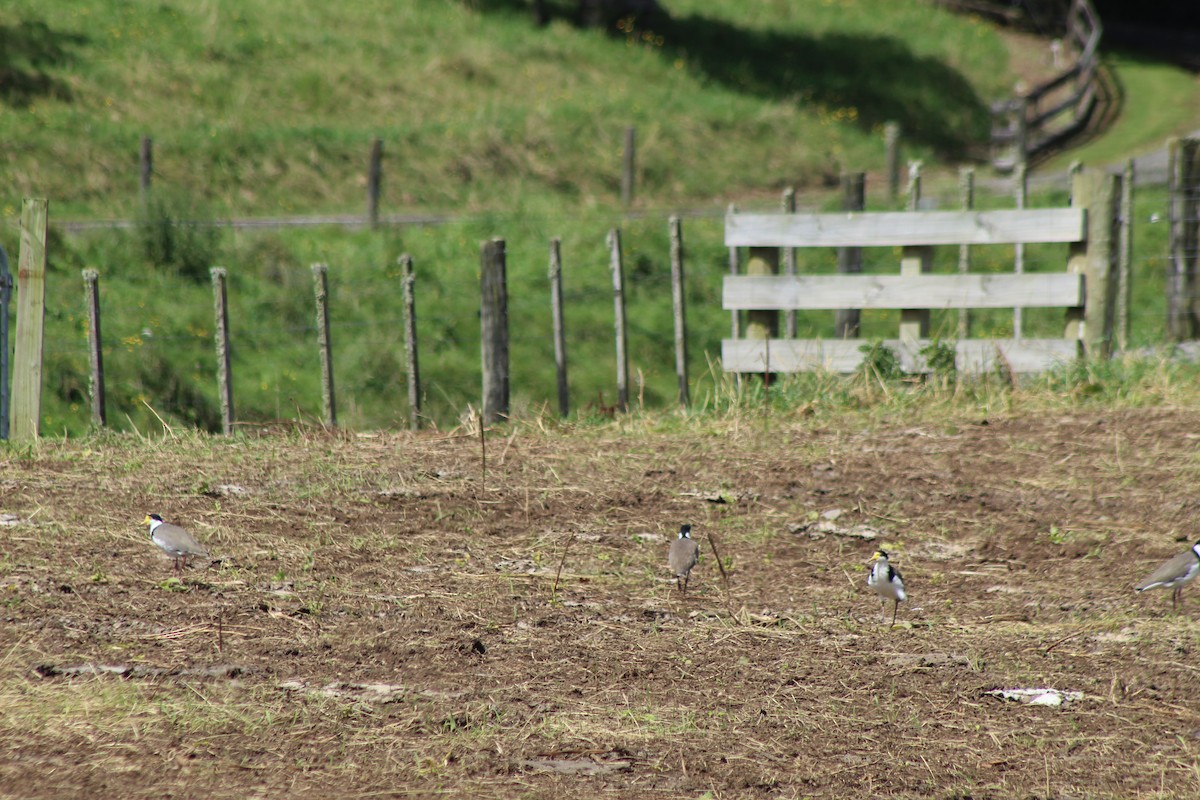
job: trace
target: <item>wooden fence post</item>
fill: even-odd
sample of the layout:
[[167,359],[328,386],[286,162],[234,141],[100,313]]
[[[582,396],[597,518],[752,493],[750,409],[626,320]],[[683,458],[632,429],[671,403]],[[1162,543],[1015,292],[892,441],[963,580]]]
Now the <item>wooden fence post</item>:
[[[795,276],[797,272],[797,255],[796,248],[782,248],[783,268],[784,275]],[[797,319],[795,310],[786,310],[784,314],[784,338],[796,339],[797,331]],[[792,186],[783,191],[781,206],[784,214],[792,214],[796,213],[796,203],[795,190]]]
[[234,407],[232,387],[226,280],[227,276],[226,270],[221,267],[214,267],[210,271],[214,295],[215,346],[217,361],[218,390],[222,424],[222,433],[227,436],[233,434],[234,424]]
[[560,416],[565,417],[569,415],[569,393],[562,285],[561,240],[556,237],[550,240],[548,277],[550,282],[552,322],[557,382],[558,403]]
[[153,143],[151,137],[143,136],[140,141],[139,156],[139,190],[143,203],[148,197],[151,187],[153,172]]
[[[1015,207],[1020,210],[1026,208],[1028,188],[1028,170],[1026,161],[1022,158],[1015,166],[1014,179]],[[1013,339],[1021,339],[1023,335],[1023,323],[1022,308],[1018,306],[1013,309]],[[1017,242],[1014,246],[1014,273],[1019,274],[1024,274],[1024,245]]]
[[9,439],[10,400],[9,389],[9,355],[10,351],[9,320],[9,307],[13,286],[13,282],[7,252],[0,245],[0,441]]
[[895,200],[899,192],[900,170],[900,128],[897,122],[887,122],[884,127],[884,138],[888,196],[890,200]]
[[632,125],[625,129],[622,168],[621,193],[621,200],[623,207],[627,209],[632,205],[634,193],[634,185],[636,130]]
[[906,188],[906,206],[907,210],[912,211],[918,210],[920,205],[922,186],[922,182],[923,162],[919,160],[912,160],[908,162],[908,180]]
[[629,392],[629,369],[626,342],[627,328],[625,314],[625,301],[623,287],[623,268],[620,229],[611,229],[607,237],[607,242],[610,252],[610,265],[614,294],[614,324],[616,345],[617,391],[617,406],[623,412],[628,410]]
[[679,217],[674,215],[669,218],[671,270],[675,340],[675,355],[680,404],[686,407],[690,405],[687,357],[687,338],[684,272],[684,254],[681,222]]
[[[728,248],[728,256],[729,274],[735,276],[739,274],[740,270],[740,252],[738,247],[734,246]],[[741,319],[739,310],[731,310],[731,339],[737,339],[741,338]],[[731,216],[737,213],[737,208],[735,204],[730,204],[727,211],[727,215]]]
[[[1072,186],[1073,204],[1087,209],[1087,241],[1070,245],[1069,271],[1085,274],[1085,309],[1082,317],[1077,310],[1068,314],[1067,337],[1082,338],[1088,357],[1108,358],[1112,347],[1115,285],[1114,274],[1116,238],[1114,234],[1120,176],[1108,175],[1099,170],[1082,170],[1075,176]],[[1081,324],[1083,336],[1079,337]]]
[[48,202],[45,198],[25,198],[20,221],[20,243],[17,280],[18,306],[17,332],[15,341],[11,432],[13,442],[30,443],[36,440],[40,433],[41,399],[44,333],[46,250]]
[[89,392],[91,403],[92,423],[98,427],[106,427],[106,411],[105,384],[102,355],[101,316],[98,289],[98,271],[94,269],[83,269],[82,274],[85,284],[85,303],[88,320],[89,367]]
[[406,377],[409,411],[410,430],[418,430],[420,426],[421,401],[416,321],[415,290],[415,277],[413,259],[410,254],[403,254],[398,258],[402,274],[405,338]]
[[481,245],[481,295],[482,425],[491,424],[509,415],[510,388],[509,383],[509,341],[506,274],[506,248],[504,239],[494,238]]
[[1135,168],[1134,159],[1130,158],[1126,163],[1121,187],[1117,294],[1116,301],[1116,342],[1118,350],[1122,352],[1127,349],[1130,323],[1129,317],[1131,300],[1133,228],[1133,194],[1135,178]]
[[[778,336],[778,312],[774,310],[751,310],[746,312],[747,320],[745,339],[767,340],[766,348],[767,360],[763,365],[762,378],[765,385],[769,386],[771,381],[769,340]],[[777,275],[779,271],[779,248],[749,247],[745,272],[747,276],[761,275]]]
[[323,419],[325,426],[332,429],[337,426],[335,394],[328,305],[328,264],[318,263],[312,266],[316,307],[318,345],[320,356],[322,379]]
[[[962,167],[959,172],[960,203],[963,210],[972,210],[974,205],[975,172],[973,167]],[[958,339],[967,339],[970,334],[970,309],[960,309],[958,317]],[[970,272],[971,260],[971,252],[970,245],[962,244],[959,251],[958,270],[960,274],[966,274]]]
[[[902,343],[915,349],[914,342],[929,337],[931,316],[929,309],[902,309],[900,314],[899,337]],[[932,268],[933,251],[931,247],[923,246],[904,246],[902,250],[900,272],[901,276],[911,276],[929,273]],[[908,163],[907,210],[916,211],[920,205],[923,162],[919,160],[913,160]]]
[[1196,220],[1200,214],[1200,139],[1173,139],[1168,142],[1169,162],[1169,272],[1167,287],[1168,332],[1172,341],[1179,342],[1197,338],[1200,333],[1200,318],[1196,306],[1200,289],[1197,285],[1200,259],[1197,254],[1200,241]]
[[375,137],[372,141],[369,158],[367,178],[367,219],[370,227],[377,227],[379,220],[379,209],[382,175],[382,162],[383,144],[381,138]]
[[[844,173],[841,177],[842,199],[841,209],[850,212],[859,212],[865,210],[865,173]],[[861,320],[860,309],[840,309],[835,313],[834,336],[839,339],[858,338]],[[839,274],[858,274],[862,272],[863,252],[861,248],[849,247],[840,247],[837,253]]]

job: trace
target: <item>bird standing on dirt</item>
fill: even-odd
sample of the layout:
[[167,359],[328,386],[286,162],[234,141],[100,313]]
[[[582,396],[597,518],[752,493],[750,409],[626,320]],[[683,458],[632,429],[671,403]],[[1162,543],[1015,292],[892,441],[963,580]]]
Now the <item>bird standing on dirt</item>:
[[1172,588],[1172,609],[1182,604],[1182,589],[1200,574],[1200,540],[1186,551],[1166,561],[1134,588],[1138,593],[1153,588]]
[[147,515],[143,523],[149,525],[150,540],[174,560],[174,572],[181,572],[181,564],[185,567],[190,557],[207,557],[207,551],[187,530],[179,526],[164,522],[161,516],[153,513]]
[[868,576],[868,586],[874,590],[884,600],[891,599],[894,603],[891,627],[894,627],[899,603],[907,599],[902,578],[900,572],[888,562],[888,553],[881,548],[874,553],[875,561]]
[[668,559],[669,565],[681,591],[686,592],[690,572],[698,563],[699,547],[698,542],[691,538],[691,524],[682,524],[678,536],[672,543],[669,550]]

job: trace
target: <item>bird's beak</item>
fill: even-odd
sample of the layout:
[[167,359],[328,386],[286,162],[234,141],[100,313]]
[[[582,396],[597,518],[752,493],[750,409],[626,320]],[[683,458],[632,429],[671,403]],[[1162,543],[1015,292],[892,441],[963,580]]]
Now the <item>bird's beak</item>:
[[142,524],[149,524],[151,521],[150,515],[149,517],[148,513],[144,519]]

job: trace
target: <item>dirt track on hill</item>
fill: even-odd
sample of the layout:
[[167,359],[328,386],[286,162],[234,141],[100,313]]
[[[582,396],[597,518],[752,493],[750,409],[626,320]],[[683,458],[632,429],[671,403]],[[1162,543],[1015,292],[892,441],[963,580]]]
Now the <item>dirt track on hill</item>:
[[[1172,614],[1168,592],[1132,593],[1131,584],[1196,538],[1199,411],[1165,410],[1020,416],[848,429],[815,420],[696,423],[684,432],[646,433],[640,423],[549,434],[527,429],[493,432],[481,466],[479,441],[471,435],[275,436],[233,443],[199,437],[166,444],[122,440],[44,445],[34,454],[0,453],[0,658],[0,792],[42,797],[459,796],[486,797],[1192,797],[1200,795],[1199,602]],[[219,560],[192,568],[177,583],[137,522],[150,510],[191,528]],[[866,564],[880,543],[892,551],[912,595],[894,630],[881,623],[883,607],[865,588]],[[693,523],[704,554],[684,597],[667,577],[666,543],[684,521]],[[1036,687],[1083,693],[1061,707],[1035,707],[993,696],[991,690]],[[714,537],[729,573],[723,581],[709,537]]]

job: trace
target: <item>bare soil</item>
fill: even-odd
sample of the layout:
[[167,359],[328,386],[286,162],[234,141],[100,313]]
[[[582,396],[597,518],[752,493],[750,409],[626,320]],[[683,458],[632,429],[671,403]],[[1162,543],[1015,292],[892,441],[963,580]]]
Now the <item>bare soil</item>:
[[[0,795],[30,797],[802,797],[1200,797],[1200,609],[1172,610],[1168,591],[1134,594],[1132,584],[1196,537],[1199,410],[1157,409],[874,424],[802,418],[646,422],[635,418],[601,426],[543,431],[531,425],[490,431],[483,456],[477,436],[439,433],[329,436],[294,432],[232,441],[189,435],[175,441],[103,438],[0,452]],[[151,510],[193,531],[213,552],[176,579],[139,522]],[[910,591],[897,623],[864,584],[871,553],[880,545],[891,551]],[[684,596],[666,573],[667,544],[681,522],[692,522],[703,556]],[[1029,706],[988,692],[1018,687],[1081,693],[1059,706]]]

